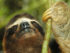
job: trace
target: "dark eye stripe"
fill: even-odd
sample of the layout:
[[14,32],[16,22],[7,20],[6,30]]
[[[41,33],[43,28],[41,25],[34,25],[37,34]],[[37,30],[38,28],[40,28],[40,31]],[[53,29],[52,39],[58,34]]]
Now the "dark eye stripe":
[[13,27],[8,29],[6,32],[7,34],[6,33],[7,40],[11,38],[11,34],[12,36],[15,32],[18,26],[17,25],[13,26]]
[[35,26],[43,36],[45,35],[44,31],[40,25],[34,21],[30,22],[34,25],[32,26]]

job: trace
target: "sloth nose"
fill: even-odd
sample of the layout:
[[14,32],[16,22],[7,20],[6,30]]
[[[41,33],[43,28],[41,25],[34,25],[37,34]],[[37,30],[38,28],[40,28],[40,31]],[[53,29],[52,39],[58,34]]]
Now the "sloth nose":
[[30,28],[30,26],[28,22],[22,22],[20,25],[21,28],[25,29],[26,28]]
[[30,28],[30,26],[28,22],[23,22],[20,24],[20,28],[23,29]]

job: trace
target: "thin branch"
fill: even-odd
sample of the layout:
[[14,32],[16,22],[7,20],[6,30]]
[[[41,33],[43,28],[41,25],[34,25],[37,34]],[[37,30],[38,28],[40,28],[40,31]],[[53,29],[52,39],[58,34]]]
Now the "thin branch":
[[[48,46],[50,38],[51,32],[51,19],[48,19],[46,22],[46,31],[43,44],[42,49],[42,53],[48,53]],[[53,1],[54,0],[47,0],[48,4],[48,8],[52,5]]]

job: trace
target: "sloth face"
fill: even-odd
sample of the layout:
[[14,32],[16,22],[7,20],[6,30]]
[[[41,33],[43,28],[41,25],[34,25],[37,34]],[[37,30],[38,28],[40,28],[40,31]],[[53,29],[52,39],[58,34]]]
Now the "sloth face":
[[38,22],[36,20],[32,19],[31,19],[25,15],[23,16],[21,16],[14,21],[12,22],[14,23],[10,23],[11,21],[9,23],[6,28],[6,30],[3,40],[3,46],[5,51],[7,51],[7,53],[9,52],[13,53],[14,51],[14,53],[18,52],[19,53],[20,49],[21,51],[21,53],[24,53],[22,52],[26,49],[23,48],[26,48],[38,46],[40,47],[42,45],[43,41],[44,32],[42,28]]
[[19,39],[23,37],[24,37],[24,39],[36,36],[37,33],[43,36],[44,34],[43,30],[39,23],[35,20],[32,19],[32,20],[28,18],[24,17],[17,19],[14,23],[7,27],[7,29],[8,35],[6,36],[10,36],[11,34],[11,38],[17,38],[15,39],[19,38]]

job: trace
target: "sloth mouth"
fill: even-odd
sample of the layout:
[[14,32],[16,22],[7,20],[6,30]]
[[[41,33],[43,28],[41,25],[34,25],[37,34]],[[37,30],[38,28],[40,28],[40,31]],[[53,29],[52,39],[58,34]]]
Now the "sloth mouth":
[[27,36],[31,36],[36,34],[36,30],[32,28],[25,28],[21,30],[17,33],[17,37]]
[[27,33],[31,33],[35,32],[35,29],[31,28],[24,28],[23,31],[22,29],[20,33],[26,34]]

